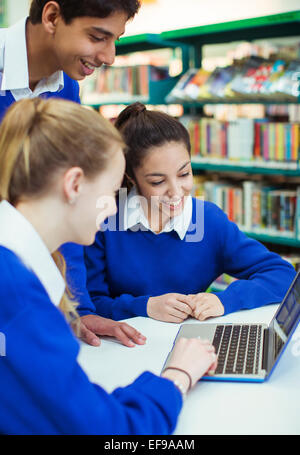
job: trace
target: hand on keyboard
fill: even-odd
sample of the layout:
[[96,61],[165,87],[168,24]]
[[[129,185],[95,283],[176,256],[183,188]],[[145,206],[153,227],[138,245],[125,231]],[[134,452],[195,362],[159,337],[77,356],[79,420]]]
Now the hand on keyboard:
[[186,379],[184,372],[187,372],[191,380],[190,386],[193,387],[202,376],[206,374],[210,374],[214,373],[217,367],[217,357],[215,351],[215,347],[207,340],[203,340],[199,338],[185,338],[181,337],[175,344],[170,361],[166,369],[163,371],[162,376],[172,380],[176,379],[175,375],[180,376],[177,378],[181,381]]

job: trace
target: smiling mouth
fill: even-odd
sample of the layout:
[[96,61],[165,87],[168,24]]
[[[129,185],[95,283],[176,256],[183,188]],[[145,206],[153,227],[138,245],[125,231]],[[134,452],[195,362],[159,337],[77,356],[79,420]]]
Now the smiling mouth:
[[92,64],[82,59],[81,58],[81,63],[87,68],[90,70],[94,70],[99,67],[97,66]]
[[181,206],[183,202],[183,198],[182,198],[177,201],[162,201],[162,204],[169,207],[173,209],[175,209]]

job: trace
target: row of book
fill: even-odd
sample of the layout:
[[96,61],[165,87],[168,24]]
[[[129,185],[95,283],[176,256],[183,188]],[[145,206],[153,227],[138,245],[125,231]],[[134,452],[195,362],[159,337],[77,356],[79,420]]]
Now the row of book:
[[289,162],[291,161],[295,162],[299,160],[300,146],[300,124],[285,123],[279,122],[269,122],[257,121],[255,125],[253,159],[263,159],[267,161],[285,161]]
[[109,101],[114,102],[121,100],[129,101],[135,97],[139,97],[143,100],[147,100],[149,96],[149,89],[150,81],[157,81],[165,79],[169,77],[168,68],[162,67],[156,67],[152,65],[133,65],[131,66],[102,66],[91,78],[88,83],[83,85],[81,94],[83,102],[87,102],[92,96],[96,97],[105,102]]
[[300,154],[300,123],[278,122],[269,122],[265,119],[258,119],[240,118],[230,121],[221,121],[210,118],[205,118],[195,119],[186,117],[181,120],[190,132],[192,156],[229,159],[236,161],[250,160],[284,162],[298,162]]
[[214,118],[218,120],[225,121],[234,120],[238,118],[267,119],[276,122],[280,122],[300,123],[300,104],[291,103],[289,104],[274,104],[248,103],[234,104],[230,103],[228,104],[205,104],[203,107],[203,117]]
[[266,100],[297,101],[299,94],[299,86],[300,60],[289,61],[281,59],[267,59],[257,56],[250,56],[250,57],[234,61],[233,64],[222,67],[217,67],[211,72],[201,68],[200,69],[194,68],[188,70],[176,85],[167,98],[167,102],[184,101],[190,102],[193,101],[203,102],[217,101],[215,102],[228,101],[240,101],[244,102],[248,101]]
[[199,184],[195,183],[194,194],[214,203],[220,207],[227,215],[229,219],[237,224],[242,230],[260,234],[266,234],[276,236],[282,236],[300,239],[300,187],[297,187],[293,190],[286,189],[275,186],[268,186],[252,181],[245,181],[240,184],[233,184],[232,182],[214,181],[205,181]]

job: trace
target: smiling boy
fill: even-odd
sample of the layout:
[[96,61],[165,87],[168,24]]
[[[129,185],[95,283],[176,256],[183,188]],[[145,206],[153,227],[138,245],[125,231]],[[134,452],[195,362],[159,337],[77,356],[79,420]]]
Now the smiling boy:
[[[126,22],[136,11],[138,3],[134,0],[122,2],[95,1],[83,2],[69,2],[39,2],[45,4],[43,9],[37,6],[38,2],[35,0],[32,4],[27,29],[27,33],[30,68],[30,78],[33,83],[43,77],[51,75],[58,70],[63,70],[71,79],[81,80],[90,75],[95,69],[103,64],[109,65],[113,64],[115,57],[115,43],[125,31]],[[72,8],[66,5],[72,3]]]
[[[32,0],[29,15],[8,29],[0,29],[0,123],[9,106],[20,99],[39,97],[47,98],[58,97],[80,103],[78,82],[91,74],[103,64],[112,65],[115,58],[115,43],[125,31],[126,22],[135,16],[140,6],[139,0],[58,0],[54,1],[40,0]],[[82,339],[97,346],[100,342],[95,334],[114,336],[127,346],[145,343],[145,338],[129,325],[98,317],[96,318],[86,318],[82,327]],[[85,269],[67,270],[68,281],[76,296],[80,291],[85,293],[85,298],[89,299],[85,286]],[[78,264],[83,263],[81,246],[66,243],[60,250],[68,261]],[[88,328],[90,322],[92,326],[92,333]]]
[[21,20],[9,29],[0,29],[0,118],[2,118],[6,110],[13,102],[23,98],[42,96],[48,98],[52,96],[60,97],[73,101],[79,102],[79,90],[78,81],[92,74],[95,69],[103,64],[110,65],[115,61],[115,43],[125,31],[126,22],[134,16],[139,8],[139,0],[88,0],[84,2],[80,0],[51,1],[41,0],[32,0],[29,17]]

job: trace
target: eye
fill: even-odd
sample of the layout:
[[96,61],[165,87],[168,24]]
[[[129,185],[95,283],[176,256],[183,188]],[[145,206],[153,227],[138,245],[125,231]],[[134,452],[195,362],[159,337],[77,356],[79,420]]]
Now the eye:
[[102,38],[97,37],[93,35],[90,35],[90,39],[94,42],[103,42],[107,40],[108,39],[104,37]]
[[163,183],[163,181],[158,181],[160,182],[151,182],[149,183],[153,186],[157,186]]
[[190,172],[186,172],[186,173],[180,175],[179,177],[186,177],[190,175]]

